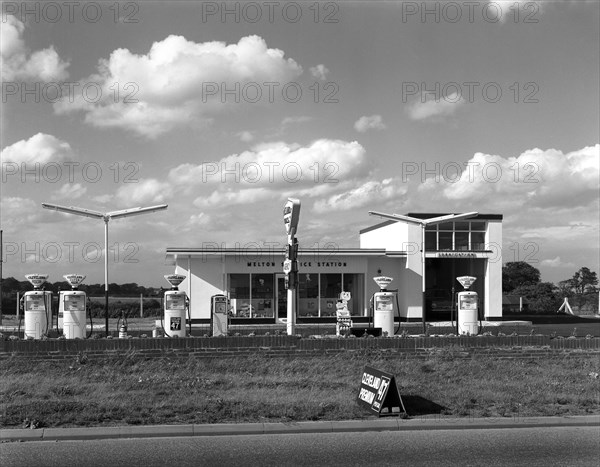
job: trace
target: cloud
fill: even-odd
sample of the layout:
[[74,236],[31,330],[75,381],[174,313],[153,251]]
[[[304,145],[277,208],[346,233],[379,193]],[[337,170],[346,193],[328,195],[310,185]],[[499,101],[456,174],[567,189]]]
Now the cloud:
[[[600,144],[568,152],[555,149],[529,149],[516,156],[493,155],[479,152],[466,162],[427,163],[427,170],[438,172],[439,176],[430,176],[423,184],[420,176],[408,177],[409,189],[406,204],[414,212],[427,212],[434,205],[437,212],[465,212],[472,211],[503,214],[503,261],[526,261],[538,264],[544,259],[560,257],[562,262],[580,264],[585,261],[581,245],[598,245],[598,214],[600,207],[598,193],[600,177],[599,163],[600,157]],[[563,266],[556,261],[548,273],[556,275]],[[416,189],[411,188],[413,183],[417,185]]]
[[[89,77],[86,81],[97,83],[102,90],[101,97],[96,103],[79,94],[70,103],[66,98],[54,104],[55,111],[59,114],[81,111],[85,113],[85,122],[98,127],[117,127],[127,129],[151,139],[155,138],[179,126],[209,124],[213,115],[231,108],[235,103],[236,98],[242,102],[253,101],[260,91],[260,102],[269,102],[271,91],[263,83],[279,83],[279,88],[302,74],[302,67],[293,60],[284,58],[284,52],[278,49],[268,48],[264,39],[255,35],[241,38],[237,44],[227,44],[218,41],[199,43],[187,40],[181,36],[171,35],[161,41],[153,43],[147,54],[138,55],[124,48],[114,50],[108,59],[100,60],[97,73]],[[115,85],[121,90],[119,98],[115,98]],[[234,90],[233,95],[224,94],[224,90]],[[248,86],[247,95],[241,90]]]
[[242,142],[251,142],[253,139],[254,141],[254,136],[252,132],[248,131],[243,131],[236,134]]
[[598,200],[600,145],[596,144],[565,154],[559,150],[553,149],[542,150],[537,148],[526,151],[516,157],[505,157],[481,153],[476,153],[466,164],[455,162],[439,166],[440,177],[428,179],[420,189],[431,194],[438,192],[449,200],[462,201],[485,198],[491,204],[502,210],[521,205],[530,207],[548,208],[590,205]]
[[382,130],[386,128],[386,126],[383,122],[381,115],[372,115],[370,116],[362,116],[354,123],[354,127],[356,131],[363,133],[371,129]]
[[540,265],[543,267],[558,268],[564,268],[568,267],[573,268],[575,267],[575,264],[571,262],[566,262],[566,263],[562,261],[561,260],[560,256],[557,256],[553,259],[548,259],[541,261]]
[[232,190],[222,191],[214,191],[209,197],[198,197],[193,201],[194,206],[201,208],[221,206],[227,206],[243,204],[247,205],[271,199],[274,197],[274,193],[265,188],[257,188],[255,189],[244,189],[237,191]]
[[320,64],[315,67],[311,67],[309,70],[311,74],[314,78],[322,80],[326,80],[329,70],[322,64]]
[[[200,228],[205,229],[211,226],[212,221],[212,217],[203,212],[199,213],[190,215],[186,222],[182,226],[178,227],[181,232],[193,232]],[[167,227],[172,228],[172,225]]]
[[197,165],[188,163],[179,165],[169,172],[168,179],[174,186],[214,185],[229,186],[236,183],[241,188],[250,188],[267,187],[271,189],[280,188],[309,188],[313,189],[322,184],[331,187],[341,181],[347,181],[363,175],[368,168],[365,149],[356,141],[351,142],[339,140],[319,139],[307,146],[282,142],[257,144],[250,150],[228,156],[218,161],[201,163]]
[[27,140],[21,140],[3,149],[0,155],[4,164],[9,162],[19,164],[33,164],[37,163],[41,164],[54,163],[74,160],[75,156],[70,146],[67,142],[61,140],[52,135],[42,133],[38,133]]
[[497,18],[500,23],[514,22],[523,21],[526,17],[528,22],[539,22],[539,15],[543,12],[545,0],[538,0],[534,2],[530,0],[488,0],[489,7],[486,4],[486,17],[490,22]]
[[415,101],[407,106],[406,111],[412,120],[434,120],[449,116],[453,114],[465,103],[465,99],[457,93],[455,92],[437,99],[425,99],[423,94],[420,100]]
[[150,203],[163,203],[172,197],[173,193],[171,185],[167,182],[163,182],[153,178],[144,180],[140,179],[137,183],[131,183],[123,185],[117,190],[116,195],[117,199],[131,207],[131,203],[137,204]]
[[69,63],[62,60],[53,46],[33,52],[26,46],[23,37],[25,24],[13,16],[3,14],[1,33],[0,60],[1,77],[3,81],[12,81],[16,80],[49,82],[65,80],[68,76],[67,70]]
[[39,220],[42,210],[41,205],[28,198],[16,197],[8,197],[2,196],[0,199],[0,209],[2,221],[2,229],[7,233],[19,234],[20,230],[28,226],[35,225]]
[[70,184],[72,183],[66,183],[58,190],[52,195],[53,199],[76,199],[80,198],[87,192],[87,188],[82,186],[80,183]]
[[103,195],[99,195],[92,198],[92,200],[96,202],[101,204],[105,204],[111,201],[114,197],[114,195],[110,194],[105,194]]
[[316,212],[321,213],[330,212],[334,210],[340,210],[345,211],[363,207],[369,204],[380,204],[385,201],[394,200],[398,202],[399,198],[404,197],[407,192],[407,185],[401,184],[399,179],[385,179],[380,182],[376,181],[367,181],[360,186],[339,194],[335,194],[325,200],[319,200],[315,203],[314,208]]

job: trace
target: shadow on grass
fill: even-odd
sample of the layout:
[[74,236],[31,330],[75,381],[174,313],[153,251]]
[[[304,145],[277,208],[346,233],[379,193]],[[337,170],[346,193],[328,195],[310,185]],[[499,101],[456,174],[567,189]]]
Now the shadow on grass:
[[401,395],[407,413],[410,417],[436,414],[440,414],[447,409],[443,406],[417,395]]

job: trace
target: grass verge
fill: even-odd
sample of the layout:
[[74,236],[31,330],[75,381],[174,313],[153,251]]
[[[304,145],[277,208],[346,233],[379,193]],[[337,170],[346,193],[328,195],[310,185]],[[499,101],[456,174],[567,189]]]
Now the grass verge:
[[302,358],[298,359],[255,356],[207,359],[144,359],[134,354],[107,357],[103,360],[89,360],[82,354],[70,361],[45,361],[29,362],[23,359],[8,359],[0,362],[0,427],[47,427],[248,422],[364,419],[372,416],[355,403],[364,365],[370,365],[395,375],[410,416],[473,417],[518,417],[599,414],[600,361],[593,356],[495,360],[487,357],[460,358],[451,351],[424,360],[389,358],[376,351]]

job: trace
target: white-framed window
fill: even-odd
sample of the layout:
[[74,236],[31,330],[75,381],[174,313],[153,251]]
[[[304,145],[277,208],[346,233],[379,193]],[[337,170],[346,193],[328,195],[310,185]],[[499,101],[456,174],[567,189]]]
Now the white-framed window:
[[456,221],[433,225],[426,227],[425,238],[425,247],[426,251],[481,251],[485,249],[486,221]]

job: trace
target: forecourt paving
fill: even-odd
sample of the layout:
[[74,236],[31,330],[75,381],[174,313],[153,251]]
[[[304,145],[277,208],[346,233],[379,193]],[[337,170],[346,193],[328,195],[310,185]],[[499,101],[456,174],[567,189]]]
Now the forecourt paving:
[[312,433],[387,431],[407,431],[430,430],[507,428],[555,427],[572,426],[596,426],[600,429],[600,414],[595,415],[560,417],[517,417],[495,418],[455,418],[421,417],[406,419],[395,417],[378,418],[363,420],[292,422],[275,423],[205,424],[130,426],[51,428],[29,429],[0,429],[0,442],[19,441],[46,441],[135,438],[246,435]]

